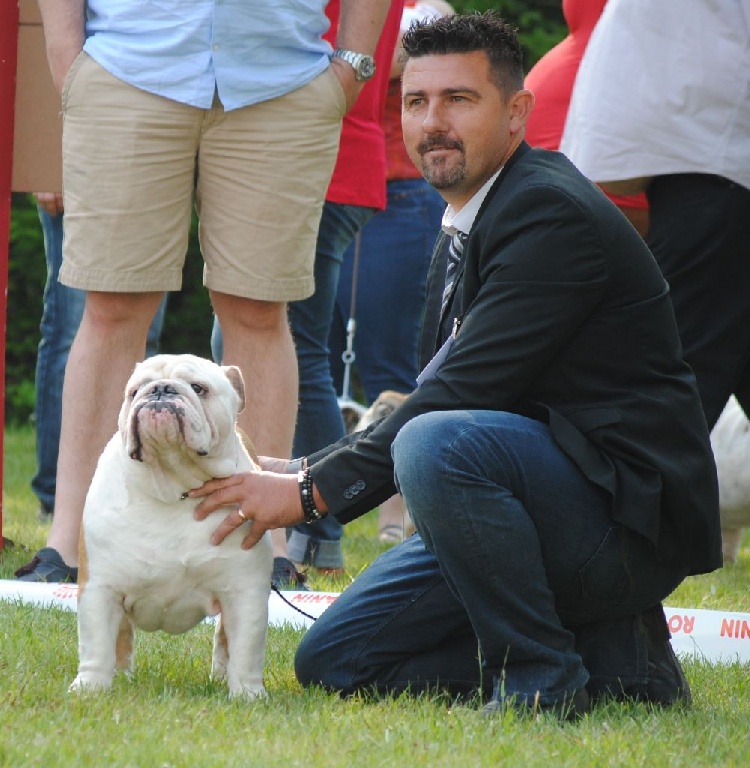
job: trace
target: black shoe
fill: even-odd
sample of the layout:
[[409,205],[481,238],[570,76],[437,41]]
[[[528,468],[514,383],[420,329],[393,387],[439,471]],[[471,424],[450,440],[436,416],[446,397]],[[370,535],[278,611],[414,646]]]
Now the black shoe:
[[39,550],[30,562],[15,571],[15,577],[19,580],[29,582],[58,582],[77,583],[78,569],[66,565],[57,551],[49,546]]
[[504,697],[497,694],[497,685],[492,699],[484,707],[482,713],[485,717],[494,715],[499,712],[503,712],[509,707],[514,709],[520,714],[527,714],[536,717],[544,715],[551,715],[561,721],[573,721],[580,718],[590,710],[590,702],[588,694],[585,688],[577,689],[571,696],[567,696],[559,701],[549,704],[543,705],[536,703],[518,703],[514,697]]
[[280,557],[275,557],[273,563],[273,570],[271,580],[272,586],[281,591],[310,591],[310,589],[306,584],[306,575],[299,572],[291,561],[286,558]]
[[646,632],[648,661],[648,680],[645,701],[661,706],[669,706],[677,704],[688,706],[692,703],[692,696],[688,682],[669,641],[671,637],[662,605],[660,604],[640,614]]

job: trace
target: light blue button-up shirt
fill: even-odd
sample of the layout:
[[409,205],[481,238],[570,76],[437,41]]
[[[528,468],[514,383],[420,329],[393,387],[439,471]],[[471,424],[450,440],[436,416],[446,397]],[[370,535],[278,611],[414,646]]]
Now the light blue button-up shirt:
[[321,38],[330,25],[324,11],[326,0],[88,0],[87,37],[84,49],[93,59],[118,78],[140,89],[200,108],[210,108],[216,91],[224,108],[229,110],[270,99],[292,91],[311,81],[329,66],[330,45]]

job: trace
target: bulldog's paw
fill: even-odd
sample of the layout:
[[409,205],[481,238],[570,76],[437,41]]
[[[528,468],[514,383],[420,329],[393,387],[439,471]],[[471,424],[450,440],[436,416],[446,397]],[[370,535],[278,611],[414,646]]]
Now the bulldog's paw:
[[248,700],[255,699],[265,699],[269,697],[263,685],[252,684],[250,685],[242,685],[230,686],[229,697],[231,699],[243,698]]
[[83,693],[110,689],[112,684],[112,679],[103,675],[83,674],[79,673],[70,685],[68,689],[69,693]]
[[219,681],[225,681],[227,678],[227,664],[223,661],[218,661],[214,659],[212,665],[210,676],[212,680]]

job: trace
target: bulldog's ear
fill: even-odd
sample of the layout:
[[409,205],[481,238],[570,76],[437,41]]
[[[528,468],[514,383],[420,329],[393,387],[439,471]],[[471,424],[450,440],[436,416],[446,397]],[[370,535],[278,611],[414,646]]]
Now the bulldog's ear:
[[222,366],[222,369],[231,383],[233,387],[239,396],[240,402],[239,413],[245,408],[245,393],[244,380],[240,368],[236,366]]

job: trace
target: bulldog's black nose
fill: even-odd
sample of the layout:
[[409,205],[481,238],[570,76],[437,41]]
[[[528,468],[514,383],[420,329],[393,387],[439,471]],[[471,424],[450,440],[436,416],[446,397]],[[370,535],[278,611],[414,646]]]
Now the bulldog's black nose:
[[163,396],[173,396],[177,394],[177,389],[169,383],[160,383],[153,386],[149,394],[152,398],[159,399]]

